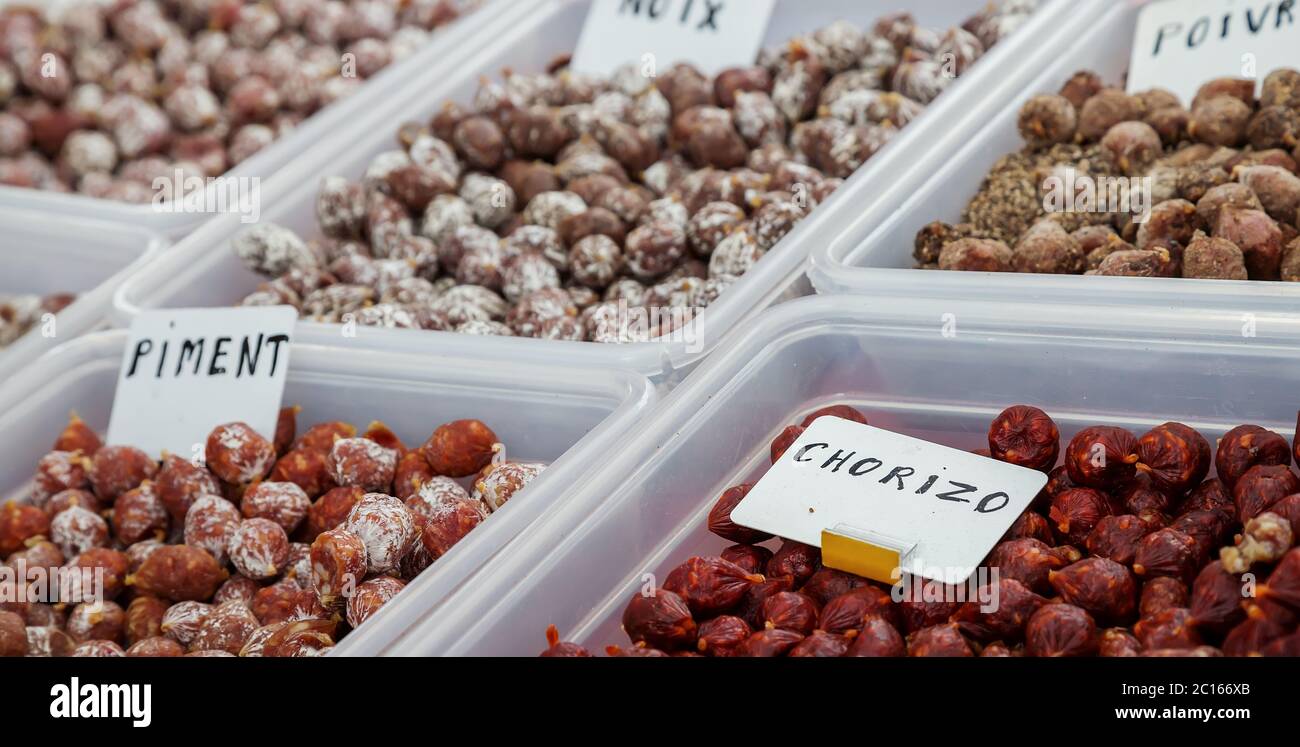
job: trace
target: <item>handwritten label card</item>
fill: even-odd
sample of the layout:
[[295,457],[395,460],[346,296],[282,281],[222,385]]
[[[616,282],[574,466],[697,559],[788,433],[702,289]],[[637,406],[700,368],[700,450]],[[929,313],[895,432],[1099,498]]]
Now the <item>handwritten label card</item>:
[[807,544],[822,546],[822,532],[840,527],[852,537],[889,537],[908,549],[901,571],[950,583],[964,582],[1048,481],[1044,473],[835,417],[821,417],[807,428],[731,513],[737,524]]
[[273,438],[289,363],[291,334],[298,315],[294,308],[282,307],[153,310],[144,312],[132,322],[118,381],[108,433],[108,443],[135,446],[156,457],[164,450],[189,457],[215,426],[242,420],[268,439]]
[[1164,0],[1151,3],[1141,10],[1138,20],[1128,80],[1128,91],[1135,92],[1158,87],[1173,91],[1188,107],[1202,84],[1216,78],[1225,77],[1261,80],[1278,68],[1296,66],[1295,51],[1300,42],[1300,9],[1293,0]]
[[572,68],[579,72],[604,75],[626,63],[647,64],[646,55],[653,55],[653,69],[661,70],[676,62],[689,62],[709,76],[728,68],[753,64],[761,46],[776,0],[593,0],[572,61]]

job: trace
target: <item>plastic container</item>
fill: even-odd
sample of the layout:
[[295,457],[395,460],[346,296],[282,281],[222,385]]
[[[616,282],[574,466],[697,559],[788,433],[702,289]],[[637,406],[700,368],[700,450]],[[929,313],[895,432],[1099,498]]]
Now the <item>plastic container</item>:
[[[225,173],[228,178],[257,177],[265,179],[303,158],[312,158],[318,147],[351,122],[397,98],[400,92],[419,86],[427,77],[436,78],[453,68],[459,55],[471,49],[500,23],[509,24],[528,11],[528,3],[508,0],[483,0],[483,5],[476,11],[433,33],[428,44],[412,56],[381,71],[348,97],[313,114],[291,133]],[[181,238],[212,217],[212,213],[196,210],[158,210],[151,204],[138,205],[71,194],[0,185],[0,206],[14,207],[60,215],[79,215],[129,226],[140,226],[172,239]],[[185,198],[197,201],[203,199],[203,191]],[[262,185],[263,204],[271,196]]]
[[887,296],[1026,300],[1048,302],[1072,301],[1108,305],[1133,303],[1171,308],[1200,307],[1252,311],[1295,308],[1300,300],[1300,283],[1205,280],[914,270],[913,248],[916,232],[933,221],[959,222],[967,202],[979,189],[988,171],[1001,158],[1024,147],[1017,128],[1018,109],[1030,96],[1056,92],[1077,70],[1097,71],[1109,85],[1119,85],[1128,67],[1140,2],[1116,3],[1092,23],[1086,25],[1065,49],[1046,45],[1037,59],[1027,60],[1023,67],[1034,73],[1032,79],[988,90],[983,106],[997,112],[977,134],[952,132],[950,138],[961,140],[961,147],[920,167],[907,187],[885,197],[858,216],[837,238],[813,250],[809,275],[818,292]]
[[1253,422],[1291,436],[1297,406],[1293,373],[1300,364],[1300,318],[1280,318],[1270,333],[1247,339],[1213,331],[1228,328],[1222,314],[1062,306],[1043,309],[983,302],[917,302],[864,310],[859,298],[827,296],[796,301],[771,310],[720,348],[640,426],[636,440],[611,453],[580,493],[505,549],[498,560],[446,602],[442,616],[424,622],[387,651],[403,655],[538,655],[545,647],[544,630],[557,624],[562,637],[600,653],[607,644],[627,645],[619,620],[630,597],[645,584],[661,582],[671,569],[694,554],[718,554],[728,543],[706,531],[706,514],[724,488],[756,478],[770,461],[769,443],[783,428],[817,407],[840,402],[855,405],[877,426],[962,449],[986,447],[989,422],[1005,407],[1020,403],[1038,405],[1054,417],[1066,439],[1088,424],[1111,423],[1140,432],[1169,419],[1185,422],[1213,440],[1235,425]]
[[[364,655],[376,652],[405,627],[429,614],[446,594],[489,561],[498,550],[540,516],[558,507],[581,485],[612,444],[625,442],[627,431],[656,399],[647,379],[627,372],[584,370],[447,356],[357,355],[351,350],[294,343],[283,402],[301,405],[300,430],[320,421],[340,419],[360,425],[381,419],[407,443],[422,443],[439,423],[471,417],[486,421],[508,446],[510,458],[552,463],[537,479],[422,574],[376,616],[343,640],[338,653]],[[56,349],[0,389],[0,443],[6,444],[4,459],[0,461],[0,497],[24,495],[36,465],[74,410],[101,434],[106,429],[126,338],[125,331],[92,334]]]
[[[661,382],[674,382],[744,319],[774,303],[810,292],[803,275],[808,251],[835,236],[853,214],[891,192],[896,179],[935,147],[947,131],[965,132],[977,126],[970,119],[986,89],[997,84],[1039,45],[1070,33],[1072,27],[1100,10],[1100,5],[1073,6],[1065,0],[1046,0],[1028,25],[1001,43],[858,172],[834,195],[696,320],[695,337],[616,346],[526,339],[489,339],[444,333],[359,329],[357,339],[380,349],[407,350],[505,351],[518,356],[539,356],[587,365],[608,365],[635,369]],[[307,238],[318,236],[313,206],[321,177],[328,175],[360,176],[376,154],[392,148],[398,122],[427,119],[448,100],[468,102],[477,88],[480,75],[508,68],[521,72],[540,70],[555,56],[573,50],[589,5],[586,0],[549,0],[469,56],[458,60],[458,72],[443,77],[429,76],[429,84],[411,91],[398,110],[390,108],[340,134],[334,154],[286,171],[275,180],[275,191],[284,197],[267,205],[261,218],[290,228]],[[124,285],[114,304],[123,323],[143,307],[232,304],[254,289],[260,278],[243,268],[227,244],[244,227],[235,216],[222,216],[191,236],[177,254]],[[957,0],[941,3],[900,0],[781,0],[766,36],[768,46],[843,18],[865,24],[892,10],[911,9],[923,25],[950,26],[982,8],[985,0]],[[337,325],[300,324],[299,339],[333,339],[339,334]]]
[[39,326],[0,351],[0,383],[5,382],[16,371],[56,345],[107,324],[111,315],[113,293],[126,276],[166,246],[168,242],[144,228],[120,226],[71,215],[52,220],[50,216],[0,207],[0,263],[5,269],[0,275],[0,295],[29,294],[77,293],[77,299],[55,316],[52,336],[45,336]]

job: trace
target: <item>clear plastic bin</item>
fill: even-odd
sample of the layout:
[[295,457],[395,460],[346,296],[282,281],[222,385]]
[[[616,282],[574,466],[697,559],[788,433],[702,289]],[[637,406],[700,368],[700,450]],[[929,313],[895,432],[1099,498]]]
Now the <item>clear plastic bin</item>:
[[[492,34],[497,23],[512,24],[515,18],[526,14],[531,0],[483,0],[484,6],[433,33],[428,44],[412,56],[383,70],[346,98],[312,115],[291,133],[225,173],[228,178],[251,177],[267,178],[304,158],[313,158],[316,150],[351,122],[395,100],[401,92],[419,86],[426,78],[449,74],[455,68],[458,57]],[[112,222],[118,225],[143,227],[172,239],[180,239],[214,215],[206,212],[157,211],[152,205],[139,205],[78,195],[0,185],[0,205],[44,212],[53,215],[78,215]],[[270,196],[263,183],[262,196],[264,206]],[[0,4],[33,5],[29,2],[9,2]],[[202,199],[192,195],[187,199]]]
[[[811,292],[803,272],[809,250],[841,233],[843,224],[861,209],[892,194],[897,178],[940,146],[953,149],[948,132],[970,132],[980,99],[1039,46],[1071,34],[1072,29],[1100,10],[1100,4],[1077,5],[1065,0],[1044,0],[1039,12],[1025,27],[1005,40],[851,178],[841,190],[803,222],[746,275],[697,319],[699,346],[682,339],[616,346],[526,339],[477,338],[447,333],[368,329],[358,331],[358,341],[380,349],[490,351],[563,360],[584,365],[610,365],[638,370],[658,381],[675,381],[744,319],[774,303]],[[509,68],[520,72],[540,70],[556,56],[573,50],[589,5],[588,0],[548,0],[472,54],[458,59],[457,73],[429,78],[430,84],[411,90],[398,109],[389,108],[337,135],[332,156],[320,149],[315,159],[283,172],[275,181],[276,200],[267,202],[261,219],[289,227],[305,237],[319,236],[313,209],[320,179],[326,175],[360,176],[376,154],[392,148],[398,122],[428,119],[446,100],[469,102],[478,86],[480,76]],[[135,277],[116,297],[116,310],[123,324],[142,307],[234,304],[254,289],[260,278],[243,268],[227,244],[244,227],[235,216],[222,216],[192,235],[175,255]],[[910,0],[781,0],[764,42],[769,46],[843,18],[865,24],[892,10],[911,9],[921,24],[952,26],[981,8],[986,0],[955,0],[939,3]],[[338,325],[300,324],[299,340],[336,340]]]
[[[715,554],[730,544],[706,531],[706,514],[724,488],[756,478],[768,463],[770,442],[783,428],[817,407],[840,402],[855,405],[877,426],[962,449],[987,446],[987,428],[998,412],[1013,404],[1033,404],[1052,414],[1066,439],[1088,424],[1110,423],[1141,432],[1168,419],[1185,422],[1213,440],[1240,423],[1256,423],[1291,437],[1299,404],[1294,373],[1300,363],[1300,319],[1280,320],[1274,332],[1247,340],[1205,331],[1221,328],[1216,312],[1172,313],[1150,310],[1061,306],[1042,309],[983,302],[918,302],[864,310],[860,298],[827,296],[796,301],[771,310],[720,348],[638,428],[636,439],[608,451],[597,475],[573,498],[505,549],[499,559],[444,604],[443,613],[412,630],[387,652],[396,655],[538,655],[545,647],[544,630],[555,623],[562,637],[599,652],[608,644],[628,645],[619,620],[628,601],[652,574],[658,581],[691,555]],[[956,323],[954,336],[944,335],[945,322]]]
[[113,292],[132,270],[140,267],[169,243],[146,229],[114,225],[73,215],[56,218],[26,211],[0,208],[0,265],[5,269],[0,275],[0,295],[74,293],[78,298],[55,316],[53,336],[45,337],[39,325],[9,346],[0,348],[0,383],[47,350],[110,322]]
[[[914,270],[913,244],[918,231],[933,221],[959,222],[968,200],[978,191],[990,168],[1001,158],[1024,147],[1016,123],[1022,102],[1039,93],[1055,93],[1075,72],[1086,69],[1098,72],[1109,85],[1119,85],[1128,67],[1136,21],[1142,2],[1113,3],[1104,14],[1082,28],[1072,43],[1062,48],[1045,46],[1037,59],[1026,61],[1016,83],[988,91],[982,106],[997,112],[976,134],[953,132],[949,138],[961,141],[960,147],[920,166],[906,188],[887,195],[857,217],[837,238],[813,250],[809,277],[819,292],[915,297],[1029,300],[1053,303],[1070,301],[1106,305],[1143,304],[1170,308],[1191,307],[1233,309],[1245,312],[1298,308],[1300,284],[1277,282],[1205,280]],[[1024,72],[1034,73],[1026,82]]]
[[[611,444],[626,442],[628,430],[656,400],[649,381],[632,373],[535,365],[503,365],[504,361],[445,356],[386,354],[357,355],[351,350],[295,343],[292,349],[284,403],[301,405],[300,431],[317,422],[339,419],[362,426],[378,418],[408,444],[423,442],[438,424],[461,418],[478,418],[489,424],[506,444],[511,458],[551,463],[539,477],[422,574],[370,621],[345,638],[337,650],[339,654],[373,655],[409,625],[428,616],[447,594],[487,563],[511,539],[544,514],[554,510],[584,484]],[[101,434],[106,429],[126,338],[123,330],[89,335],[54,350],[0,388],[0,443],[5,444],[5,457],[0,462],[0,498],[24,495],[37,463],[74,411]]]

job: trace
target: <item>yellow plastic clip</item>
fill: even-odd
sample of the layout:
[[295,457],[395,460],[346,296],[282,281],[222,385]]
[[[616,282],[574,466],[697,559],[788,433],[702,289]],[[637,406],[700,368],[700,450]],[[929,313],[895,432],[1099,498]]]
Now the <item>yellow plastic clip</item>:
[[892,584],[898,581],[901,570],[916,545],[877,533],[858,529],[845,524],[839,524],[834,527],[822,530],[821,543],[823,565],[885,583]]

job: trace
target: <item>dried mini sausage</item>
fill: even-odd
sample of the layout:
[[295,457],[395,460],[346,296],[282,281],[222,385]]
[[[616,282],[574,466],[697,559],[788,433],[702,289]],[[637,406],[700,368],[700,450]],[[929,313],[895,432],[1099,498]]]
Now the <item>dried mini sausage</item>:
[[127,545],[148,539],[162,540],[167,537],[169,526],[169,516],[161,501],[157,496],[150,481],[146,480],[138,486],[122,493],[112,508],[112,521],[115,534],[120,541]]
[[0,556],[7,556],[24,548],[28,540],[49,533],[49,519],[45,512],[35,506],[8,501],[0,507]]
[[924,628],[910,635],[908,639],[908,657],[973,657],[974,654],[969,644],[960,632],[959,626],[953,623],[943,623]]
[[700,652],[713,656],[728,656],[733,654],[736,647],[751,635],[752,630],[742,618],[723,614],[699,624],[697,646]]
[[163,460],[161,469],[157,472],[153,485],[156,494],[173,521],[178,522],[184,521],[191,505],[202,495],[221,495],[221,489],[215,477],[205,468],[194,464],[176,455],[168,454]]
[[720,554],[721,558],[737,565],[749,573],[762,573],[773,554],[771,550],[761,546],[745,544],[737,544],[725,548]]
[[720,558],[708,557],[692,557],[669,573],[663,583],[663,588],[679,595],[687,604],[694,616],[705,617],[720,613],[733,607],[741,601],[751,586],[764,580],[762,575],[748,573],[742,568]]
[[384,492],[390,489],[394,478],[398,456],[398,451],[386,448],[368,437],[341,439],[335,441],[329,453],[329,463],[332,469],[334,481],[341,486],[359,487],[368,492]]
[[1168,527],[1152,533],[1143,538],[1138,546],[1133,565],[1133,572],[1140,577],[1173,576],[1187,583],[1196,573],[1197,549],[1196,541],[1183,532]]
[[122,637],[125,624],[125,611],[113,601],[101,601],[103,602],[78,604],[69,614],[66,624],[66,631],[77,644],[93,640],[118,641]]
[[1282,437],[1275,433],[1254,425],[1242,425],[1230,430],[1220,439],[1215,459],[1218,478],[1227,488],[1232,489],[1239,478],[1255,465],[1289,465],[1291,458],[1291,448]]
[[501,449],[498,437],[487,425],[477,420],[458,420],[439,426],[420,449],[429,464],[436,474],[452,477],[463,477],[474,474],[486,466]]
[[347,621],[353,628],[357,628],[376,613],[385,604],[400,592],[405,585],[401,580],[385,576],[381,576],[366,581],[358,586],[352,596],[347,599],[346,610]]
[[866,579],[837,569],[823,567],[819,570],[800,588],[800,592],[808,595],[820,606],[824,605],[833,599],[869,583]]
[[1061,539],[1073,544],[1084,544],[1087,538],[1103,517],[1112,514],[1108,497],[1100,491],[1090,488],[1070,488],[1059,493],[1053,498],[1049,514]]
[[365,577],[368,567],[365,543],[359,537],[343,528],[336,528],[324,532],[316,538],[311,547],[312,586],[321,604],[327,608],[338,608]]
[[238,601],[230,601],[214,607],[204,620],[188,648],[192,651],[220,650],[237,656],[250,636],[260,625],[248,606]]
[[1102,657],[1119,658],[1136,657],[1142,652],[1142,644],[1134,635],[1124,628],[1110,628],[1102,632],[1099,640],[1098,655]]
[[843,656],[849,648],[850,641],[842,636],[817,629],[788,651],[787,656],[794,658],[818,658]]
[[1193,614],[1186,608],[1169,608],[1152,617],[1141,619],[1134,627],[1134,633],[1147,650],[1193,648],[1201,644],[1201,640],[1193,624]]
[[1300,491],[1300,478],[1286,465],[1256,464],[1239,477],[1233,488],[1233,498],[1239,522],[1244,524],[1250,519],[1268,510],[1271,506],[1287,496]]
[[782,591],[769,596],[763,602],[761,613],[765,629],[780,628],[794,631],[806,636],[810,634],[817,626],[819,614],[819,607],[812,598],[799,592]]
[[1195,430],[1181,423],[1169,422],[1158,426],[1139,437],[1137,445],[1138,469],[1147,474],[1158,487],[1171,493],[1178,494],[1185,492],[1202,481],[1208,471],[1211,460],[1210,446],[1207,440]]
[[184,541],[188,545],[205,550],[220,564],[224,564],[227,560],[230,541],[241,521],[240,512],[232,503],[215,495],[202,495],[194,501],[185,517],[184,528]]
[[767,565],[767,577],[791,576],[796,585],[804,585],[821,567],[821,552],[819,548],[790,540],[784,540]]
[[127,446],[106,446],[99,449],[92,458],[89,476],[96,496],[106,503],[112,503],[122,494],[137,487],[145,480],[153,477],[157,470],[157,464],[141,450]]
[[320,534],[343,524],[354,507],[366,495],[362,489],[355,487],[338,487],[328,491],[313,503],[301,528],[299,536],[305,541],[312,541]]
[[576,644],[560,641],[558,629],[553,625],[547,627],[546,636],[549,647],[539,656],[549,658],[586,658],[591,657],[591,653],[586,649]]
[[150,637],[132,644],[125,652],[127,657],[147,657],[151,658],[174,657],[184,656],[185,650],[181,645],[172,639],[164,637]]
[[312,504],[306,492],[296,484],[291,482],[267,482],[258,483],[245,492],[241,504],[242,515],[246,518],[260,518],[269,520],[279,525],[287,534],[291,534],[305,518]]
[[861,630],[854,636],[845,656],[852,657],[902,657],[907,655],[906,644],[896,628],[881,616],[871,616],[866,619]]
[[697,637],[697,626],[685,601],[678,594],[657,587],[646,594],[636,594],[626,608],[622,617],[623,629],[634,644],[642,643],[657,648],[668,650],[693,646]]
[[1244,613],[1241,604],[1244,598],[1242,581],[1238,575],[1226,571],[1222,563],[1215,561],[1204,567],[1198,574],[1191,588],[1190,613],[1197,628],[1220,633],[1225,632],[1243,619]]
[[156,597],[142,595],[132,599],[125,612],[124,633],[128,646],[148,638],[162,636],[161,624],[169,607],[168,603]]
[[212,473],[222,480],[233,485],[245,485],[265,477],[273,467],[276,459],[276,452],[272,443],[245,423],[237,422],[217,426],[209,435],[206,442],[205,461]]
[[201,601],[211,598],[220,584],[229,576],[211,555],[204,550],[186,545],[170,545],[157,549],[127,581],[142,593],[175,601]]
[[195,640],[204,622],[212,612],[213,606],[206,603],[195,601],[184,601],[171,605],[163,616],[160,627],[161,633],[187,647]]
[[372,493],[364,496],[353,508],[344,524],[344,528],[356,535],[365,543],[369,568],[372,573],[385,573],[397,569],[401,560],[410,550],[419,537],[413,515],[401,501],[390,496]]
[[1127,567],[1106,558],[1093,557],[1081,560],[1059,571],[1050,572],[1049,581],[1064,601],[1083,609],[1099,620],[1120,623],[1129,622],[1136,610],[1136,584]]
[[1056,464],[1060,448],[1060,434],[1055,422],[1039,408],[1023,405],[1018,405],[1006,409],[993,420],[988,432],[988,440],[991,456],[998,460],[1037,470],[1048,471]]
[[1017,580],[1036,593],[1046,593],[1050,592],[1049,575],[1051,571],[1058,570],[1079,559],[1077,551],[1070,547],[1053,548],[1036,539],[1024,538],[1005,541],[996,546],[985,563],[990,568],[997,569],[1002,577]]
[[241,521],[229,539],[228,550],[231,563],[243,575],[256,580],[265,580],[279,575],[287,565],[289,550],[289,541],[283,529],[277,524],[267,519],[254,518]]
[[1120,484],[1132,478],[1139,458],[1137,454],[1137,439],[1128,431],[1114,426],[1093,426],[1079,431],[1068,445],[1065,454],[1065,463],[1070,479],[1080,485],[1104,490]]
[[[1000,578],[997,582],[997,590],[981,589],[975,598],[967,601],[951,616],[950,621],[956,623],[963,634],[978,641],[1015,640],[1019,638],[1027,621],[1046,600],[1018,581],[1008,578]],[[997,600],[992,605],[980,600]]]
[[743,484],[729,488],[723,492],[710,511],[707,522],[709,531],[731,542],[746,544],[756,544],[772,538],[771,534],[738,525],[731,520],[731,513],[752,488],[753,484]]
[[1139,606],[1139,616],[1143,618],[1152,617],[1165,609],[1188,606],[1189,591],[1185,583],[1179,579],[1166,576],[1149,579],[1142,588]]
[[757,631],[748,637],[734,649],[736,656],[751,658],[776,657],[783,656],[804,639],[803,635],[797,632],[781,628],[774,628]]
[[1028,621],[1025,632],[1027,654],[1037,657],[1068,657],[1089,656],[1095,652],[1097,645],[1097,631],[1092,617],[1083,609],[1066,603],[1044,604]]

